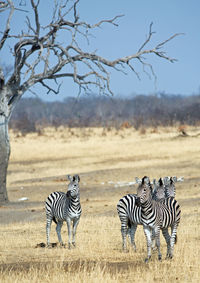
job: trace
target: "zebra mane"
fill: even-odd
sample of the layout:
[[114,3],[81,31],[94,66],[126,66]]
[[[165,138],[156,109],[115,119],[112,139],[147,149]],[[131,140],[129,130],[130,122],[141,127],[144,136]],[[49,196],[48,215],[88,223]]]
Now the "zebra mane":
[[145,181],[147,178],[149,183],[149,178],[146,176],[145,175],[142,179],[142,185],[146,183],[146,181]]
[[163,185],[163,181],[161,177],[158,181],[159,185],[162,186]]

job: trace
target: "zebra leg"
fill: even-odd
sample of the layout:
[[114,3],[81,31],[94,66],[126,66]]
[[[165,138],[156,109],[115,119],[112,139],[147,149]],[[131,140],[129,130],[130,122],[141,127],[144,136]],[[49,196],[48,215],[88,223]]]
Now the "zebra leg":
[[75,248],[76,245],[75,240],[76,235],[76,231],[80,218],[77,218],[73,220],[73,233],[72,244]]
[[130,234],[130,238],[132,246],[136,252],[136,248],[135,239],[134,241],[135,237],[135,233],[137,229],[137,224],[133,223],[135,224],[132,223],[130,229],[129,227],[128,233]]
[[172,229],[170,241],[170,249],[169,258],[173,258],[173,254],[174,246],[176,238],[177,226],[177,224],[174,224],[171,229]]
[[150,259],[151,257],[151,253],[152,239],[152,229],[148,226],[143,226],[144,232],[146,237],[147,245],[147,258],[145,260],[146,264]]
[[68,230],[68,247],[70,250],[71,246],[71,219],[69,218],[66,219]]
[[158,260],[161,260],[162,258],[161,252],[160,249],[160,227],[156,226],[154,231],[155,235],[157,249],[158,251]]
[[61,229],[63,224],[64,223],[60,221],[60,222],[57,223],[56,230],[58,238],[58,240],[61,246],[62,245],[63,247],[63,242],[61,236]]
[[156,247],[155,234],[155,232],[153,228],[152,231],[152,250],[155,251],[156,251],[157,248]]
[[162,231],[162,233],[164,237],[167,244],[167,253],[166,258],[168,258],[170,253],[170,238],[171,238],[168,231],[168,228],[163,228]]
[[122,248],[124,252],[127,252],[127,238],[126,240],[128,231],[127,229],[128,219],[126,218],[120,218],[121,222],[121,227],[122,243]]
[[50,232],[51,228],[52,218],[47,216],[46,225],[46,233],[47,243],[47,247],[50,247]]

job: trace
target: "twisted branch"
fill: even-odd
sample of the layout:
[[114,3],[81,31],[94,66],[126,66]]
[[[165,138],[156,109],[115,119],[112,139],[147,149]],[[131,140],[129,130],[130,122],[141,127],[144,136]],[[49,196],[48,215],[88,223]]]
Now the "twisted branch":
[[[174,63],[177,60],[167,55],[162,49],[168,42],[180,35],[178,32],[162,42],[157,44],[154,48],[148,49],[147,46],[155,32],[152,31],[153,22],[150,24],[147,38],[139,48],[137,52],[127,56],[112,60],[103,57],[94,52],[90,53],[83,50],[78,43],[78,35],[84,37],[89,43],[89,35],[88,31],[96,28],[100,28],[104,23],[118,26],[116,21],[124,15],[118,15],[111,19],[104,19],[94,24],[90,24],[80,20],[77,9],[80,0],[74,0],[73,5],[69,7],[70,1],[65,1],[62,5],[55,1],[55,5],[51,21],[47,26],[42,26],[39,14],[39,6],[40,0],[30,0],[33,14],[34,14],[34,24],[30,21],[29,17],[26,17],[28,32],[22,31],[21,34],[15,35],[9,34],[10,30],[10,23],[14,9],[13,1],[9,0],[10,13],[7,20],[7,24],[0,43],[0,47],[2,48],[6,40],[12,38],[16,40],[14,47],[15,65],[14,70],[7,83],[9,85],[17,90],[14,95],[11,92],[9,99],[13,102],[34,85],[38,83],[47,89],[47,93],[52,92],[57,94],[60,89],[60,85],[56,90],[45,82],[47,80],[54,80],[62,78],[72,78],[79,87],[79,91],[87,91],[91,86],[95,86],[101,92],[113,95],[110,85],[110,74],[109,69],[114,69],[126,74],[126,69],[130,69],[140,80],[140,76],[134,66],[134,61],[137,60],[142,66],[144,71],[148,76],[152,75],[156,81],[156,77],[152,65],[144,61],[144,55],[153,54],[161,58]],[[58,34],[62,31],[63,35],[67,34],[67,38],[71,37],[70,42],[63,44],[58,41]],[[67,19],[71,12],[73,21]]]

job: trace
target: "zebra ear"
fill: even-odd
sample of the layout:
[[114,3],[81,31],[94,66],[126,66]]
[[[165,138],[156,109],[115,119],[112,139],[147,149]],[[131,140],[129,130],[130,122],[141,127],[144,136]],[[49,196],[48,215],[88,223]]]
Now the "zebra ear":
[[74,177],[74,182],[75,180],[78,184],[80,182],[80,178],[79,175],[74,175],[73,179]]
[[170,180],[170,178],[171,177],[167,176],[165,178],[164,176],[163,182],[164,180],[164,185],[168,185]]
[[183,182],[184,181],[184,177],[183,176],[179,178],[178,177],[177,182]]
[[150,184],[156,186],[156,179],[153,179],[152,183],[151,181]]
[[71,182],[73,179],[71,175],[67,175],[68,180]]
[[135,177],[136,183],[137,184],[141,184],[142,182],[142,180],[137,177]]
[[143,178],[143,183],[148,184],[150,183],[149,177],[145,176]]
[[174,176],[173,175],[172,180],[174,183],[177,182],[177,178],[178,177]]

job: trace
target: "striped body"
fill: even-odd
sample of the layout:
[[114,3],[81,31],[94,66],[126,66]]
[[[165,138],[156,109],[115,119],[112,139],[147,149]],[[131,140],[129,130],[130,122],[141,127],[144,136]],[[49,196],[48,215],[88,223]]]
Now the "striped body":
[[174,198],[170,197],[160,201],[155,201],[151,199],[141,205],[142,211],[141,216],[141,220],[142,224],[147,225],[153,228],[157,224],[161,229],[170,227],[176,222],[178,225],[180,222],[180,216],[181,212],[180,207],[178,203]]
[[[137,225],[142,225],[141,212],[141,207],[136,204],[136,200],[137,196],[136,194],[127,194],[126,196],[122,197],[119,201],[117,205],[117,210],[121,223],[122,246],[122,248],[125,252],[127,248],[127,241],[126,243],[127,233],[130,237],[131,243],[136,252],[135,235],[137,229]],[[158,200],[162,199],[164,197],[162,192],[161,191],[165,189],[161,188],[159,191],[158,183],[154,182],[154,192],[152,192],[152,197]],[[152,248],[155,249],[155,236],[153,230],[152,233]]]
[[[147,257],[146,261],[150,260],[151,254],[151,249],[152,241],[151,234],[153,229],[155,234],[156,244],[158,251],[158,258],[161,259],[160,246],[160,228],[162,231],[164,236],[167,243],[167,257],[173,258],[173,251],[176,235],[177,228],[180,221],[181,212],[180,207],[177,201],[173,198],[169,198],[158,201],[153,200],[151,193],[152,189],[148,177],[144,177],[141,183],[138,188],[137,193],[138,200],[141,206],[141,217],[144,228],[145,235],[147,240]],[[169,237],[168,230],[169,227],[171,227],[172,234]]]
[[78,175],[73,176],[75,177],[67,176],[70,180],[70,184],[68,185],[68,189],[67,193],[61,192],[54,192],[49,195],[46,200],[45,206],[46,210],[46,218],[47,222],[46,223],[47,245],[48,247],[50,244],[50,231],[52,220],[57,224],[56,229],[58,239],[61,245],[63,245],[61,234],[61,229],[64,221],[66,221],[68,229],[68,243],[69,249],[71,246],[71,222],[73,227],[73,234],[72,243],[75,247],[75,239],[76,229],[79,222],[82,210],[81,211],[80,198],[79,187],[78,183],[80,179]]
[[135,203],[136,199],[136,195],[132,194],[128,194],[120,199],[117,205],[117,210],[121,223],[121,231],[123,244],[123,250],[126,250],[126,238],[128,233],[130,235],[131,243],[133,246],[136,251],[135,239],[134,241],[135,234],[137,227],[137,225],[142,225],[141,218],[141,207],[140,207]]
[[80,217],[82,210],[81,211],[80,198],[71,199],[71,200],[67,197],[66,193],[62,192],[52,192],[48,197],[46,201],[46,214],[49,219],[50,219],[51,217],[54,222],[66,221],[66,218],[69,217],[72,219],[75,218]]

